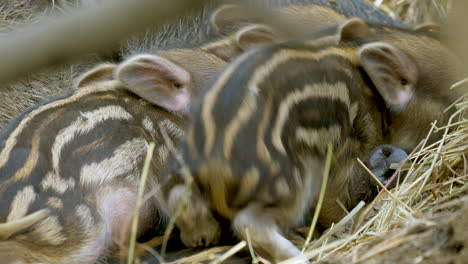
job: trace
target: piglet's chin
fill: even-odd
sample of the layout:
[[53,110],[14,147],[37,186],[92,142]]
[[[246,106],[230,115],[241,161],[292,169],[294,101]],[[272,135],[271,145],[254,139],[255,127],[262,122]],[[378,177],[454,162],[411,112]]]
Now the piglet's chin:
[[412,99],[413,95],[413,91],[411,88],[407,87],[403,91],[399,91],[396,95],[391,102],[390,109],[393,111],[398,112],[403,111],[410,100]]
[[175,98],[165,105],[168,110],[175,111],[180,111],[185,110],[190,103],[190,94],[188,93],[183,93],[173,97]]

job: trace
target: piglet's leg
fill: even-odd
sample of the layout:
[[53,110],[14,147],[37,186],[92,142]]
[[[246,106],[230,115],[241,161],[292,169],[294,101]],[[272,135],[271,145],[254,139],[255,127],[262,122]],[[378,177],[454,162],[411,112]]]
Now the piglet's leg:
[[219,241],[220,233],[220,228],[219,224],[213,216],[206,200],[199,194],[194,192],[188,198],[186,194],[187,188],[183,185],[177,185],[170,191],[168,203],[169,209],[173,214],[171,215],[178,214],[175,222],[181,233],[181,238],[184,244],[189,247],[206,246],[211,244],[215,244]]
[[273,217],[265,211],[264,207],[257,203],[253,203],[237,213],[232,223],[233,230],[239,238],[246,240],[245,230],[248,229],[254,249],[264,257],[268,258],[275,262],[285,260],[300,255],[300,250],[280,233],[278,226],[277,226]]

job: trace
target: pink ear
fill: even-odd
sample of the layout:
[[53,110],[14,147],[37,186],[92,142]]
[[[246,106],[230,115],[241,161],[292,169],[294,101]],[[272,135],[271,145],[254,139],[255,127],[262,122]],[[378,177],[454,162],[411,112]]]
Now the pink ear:
[[188,71],[167,59],[160,56],[148,54],[134,56],[124,62],[115,70],[115,78],[124,84],[128,90],[153,103],[173,111],[178,111],[186,106],[189,102],[186,97],[190,95],[189,89],[191,82],[191,76]]
[[363,45],[358,51],[358,55],[362,66],[369,76],[378,91],[386,103],[388,107],[394,110],[403,110],[407,103],[412,99],[418,79],[418,72],[417,65],[403,52],[391,45],[383,42],[376,42]]

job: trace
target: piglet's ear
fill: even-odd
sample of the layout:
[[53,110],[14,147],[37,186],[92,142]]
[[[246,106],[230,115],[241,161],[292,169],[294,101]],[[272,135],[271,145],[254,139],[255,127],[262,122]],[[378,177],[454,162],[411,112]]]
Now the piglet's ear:
[[438,24],[430,22],[426,22],[428,23],[424,23],[416,25],[413,29],[418,32],[434,34],[436,34],[440,33],[441,28]]
[[79,88],[95,83],[102,81],[111,80],[113,79],[113,72],[117,65],[109,63],[105,63],[97,66],[90,70],[86,72],[77,78],[74,84],[74,88]]
[[443,33],[441,29],[440,25],[434,23],[428,22],[426,23],[424,23],[417,25],[413,28],[416,32],[425,34],[426,35],[439,40],[444,39]]
[[242,21],[248,19],[242,11],[241,7],[234,5],[229,4],[221,6],[213,12],[210,18],[211,25],[217,30],[218,33],[223,34],[227,34],[231,33],[239,28],[239,26],[243,24]]
[[186,70],[167,59],[156,55],[148,54],[142,54],[128,59],[118,66],[118,67],[114,73],[116,79],[123,83],[127,88],[127,89],[154,104],[161,105],[161,95],[168,91],[183,90],[187,93],[191,78],[190,73]]
[[259,24],[255,24],[253,25],[247,26],[239,30],[236,35],[236,40],[240,48],[245,51],[251,48],[271,43],[282,39],[278,33],[274,31],[271,27],[265,25]]
[[350,18],[344,22],[339,26],[338,33],[338,40],[342,42],[351,41],[358,38],[365,36],[369,32],[369,28],[365,21],[359,18]]
[[388,107],[394,110],[399,110],[403,109],[413,96],[416,83],[418,79],[418,72],[416,64],[403,52],[389,44],[381,42],[375,42],[364,45],[359,49],[358,53],[361,65],[367,73],[378,91],[386,103]]

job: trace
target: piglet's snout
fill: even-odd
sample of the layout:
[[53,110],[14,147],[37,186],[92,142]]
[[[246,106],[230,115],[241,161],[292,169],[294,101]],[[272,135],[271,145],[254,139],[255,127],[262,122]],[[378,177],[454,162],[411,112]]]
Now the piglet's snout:
[[[388,183],[395,170],[390,168],[391,164],[395,163],[398,164],[406,160],[408,155],[403,149],[396,147],[392,145],[383,145],[376,148],[372,153],[369,159],[368,164],[369,167],[374,174],[384,185]],[[394,187],[395,182],[389,187]],[[399,178],[402,180],[403,176]]]

